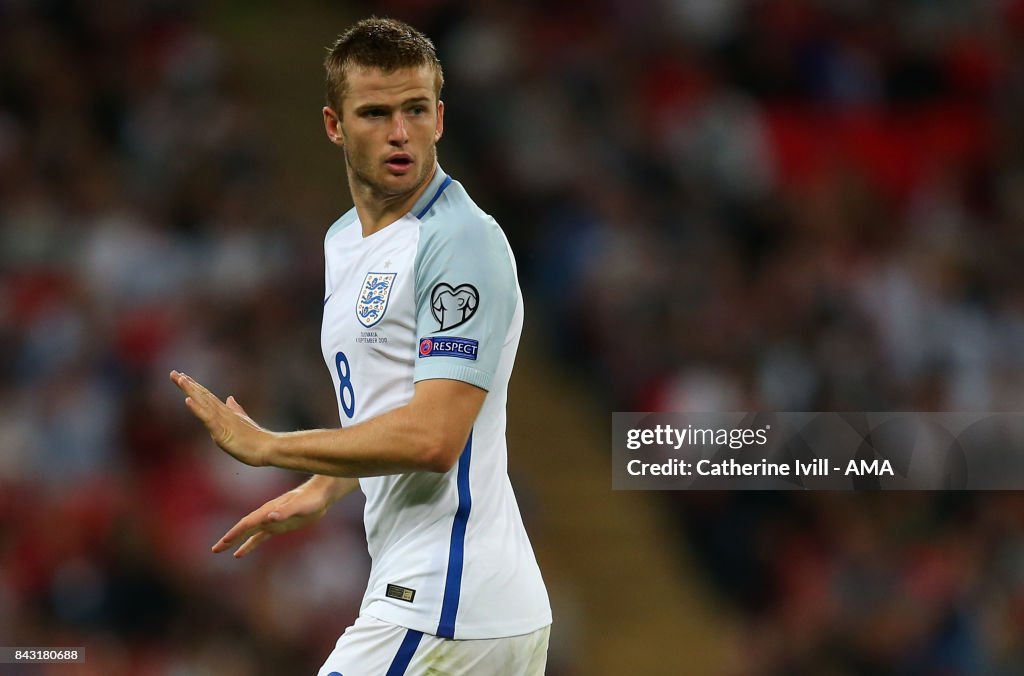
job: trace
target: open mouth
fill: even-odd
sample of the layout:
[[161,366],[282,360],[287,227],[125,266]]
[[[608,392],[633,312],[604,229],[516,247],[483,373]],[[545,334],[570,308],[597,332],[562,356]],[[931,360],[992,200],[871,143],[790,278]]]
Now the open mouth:
[[406,171],[413,163],[411,157],[405,156],[394,156],[385,161],[386,166],[395,171]]

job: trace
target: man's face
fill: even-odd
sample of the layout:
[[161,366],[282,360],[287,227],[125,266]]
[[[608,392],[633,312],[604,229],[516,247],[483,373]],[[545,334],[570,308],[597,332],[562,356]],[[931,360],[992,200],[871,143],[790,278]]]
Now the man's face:
[[412,193],[429,178],[436,162],[436,142],[440,139],[443,128],[443,103],[437,100],[434,88],[434,71],[428,66],[400,69],[386,75],[377,69],[353,67],[347,72],[347,89],[338,118],[333,120],[329,107],[324,110],[326,129],[332,141],[344,148],[351,178],[358,183],[353,189],[368,188],[375,197],[384,199]]

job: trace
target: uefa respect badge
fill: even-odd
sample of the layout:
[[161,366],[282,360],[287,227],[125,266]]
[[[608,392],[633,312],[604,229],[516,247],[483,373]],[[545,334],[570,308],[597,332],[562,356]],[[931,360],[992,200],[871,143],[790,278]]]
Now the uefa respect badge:
[[419,357],[421,358],[447,356],[476,361],[480,344],[477,340],[459,337],[425,337],[420,340],[419,347]]

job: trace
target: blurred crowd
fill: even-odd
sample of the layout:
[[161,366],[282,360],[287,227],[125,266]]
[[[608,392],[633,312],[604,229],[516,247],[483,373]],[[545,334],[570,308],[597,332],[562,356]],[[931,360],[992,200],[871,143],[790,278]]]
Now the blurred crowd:
[[[1024,9],[1022,1],[674,0],[473,4],[409,2],[391,3],[438,34],[449,77],[449,120],[473,139],[469,180],[509,225],[535,306],[541,306],[558,361],[592,384],[608,410],[664,411],[1017,411],[1024,405]],[[736,616],[736,674],[1014,674],[1024,672],[1024,501],[1019,494],[920,494],[894,495],[676,493],[665,501],[679,523],[682,543],[703,565],[706,581]]]
[[322,274],[322,232],[308,240],[295,222],[303,213],[284,196],[272,199],[273,174],[259,142],[262,121],[228,71],[223,46],[204,28],[196,4],[139,0],[131,2],[0,2],[0,579],[0,633],[6,646],[89,646],[82,674],[258,674],[313,673],[357,611],[368,569],[358,504],[345,504],[315,529],[268,546],[257,562],[204,553],[229,526],[265,500],[299,482],[294,474],[253,471],[216,453],[168,380],[167,370],[177,367],[204,379],[219,393],[233,392],[254,416],[277,430],[337,424],[330,382],[317,355]]
[[489,2],[458,19],[438,30],[452,85],[446,95],[457,129],[475,134],[472,180],[495,192],[527,255],[532,289],[547,308],[564,357],[576,359],[603,384],[614,407],[635,410],[1014,410],[1023,403],[1024,278],[1018,273],[1024,242],[1024,3],[1007,1],[945,2],[666,0],[598,3],[546,2],[541,12]]
[[[1019,0],[605,0],[593,3],[389,0],[364,9],[409,20],[434,38],[446,69],[444,165],[507,228],[535,324],[566,374],[590,381],[607,410],[1018,410],[1024,398],[1024,3]],[[259,562],[198,555],[249,509],[295,483],[294,474],[252,471],[213,452],[166,379],[168,365],[195,374],[219,393],[233,393],[258,420],[280,430],[337,423],[329,378],[316,354],[322,284],[322,231],[307,224],[301,196],[282,192],[259,137],[265,123],[194,2],[163,0],[0,0],[0,635],[8,645],[90,645],[85,674],[310,674],[357,611],[367,570],[357,503],[343,504],[312,532],[269,544]],[[678,494],[667,499],[688,548],[736,621],[737,674],[1012,674],[1024,671],[1024,501],[1015,494],[814,495]]]
[[1010,676],[1024,672],[1024,577],[1024,539],[1021,534],[1024,500],[1019,493],[985,494],[949,492],[935,494],[907,492],[870,494],[748,492],[744,493],[690,493],[674,497],[676,510],[688,550],[698,556],[708,581],[737,616],[733,674],[813,676],[960,675]]

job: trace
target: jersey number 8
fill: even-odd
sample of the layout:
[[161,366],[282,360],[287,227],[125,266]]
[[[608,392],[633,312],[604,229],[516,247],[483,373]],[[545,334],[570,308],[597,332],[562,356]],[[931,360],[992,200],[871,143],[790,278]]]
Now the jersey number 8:
[[355,395],[351,379],[351,368],[348,360],[345,354],[339,351],[336,356],[336,368],[339,378],[339,399],[345,415],[351,419],[353,417],[355,409]]

